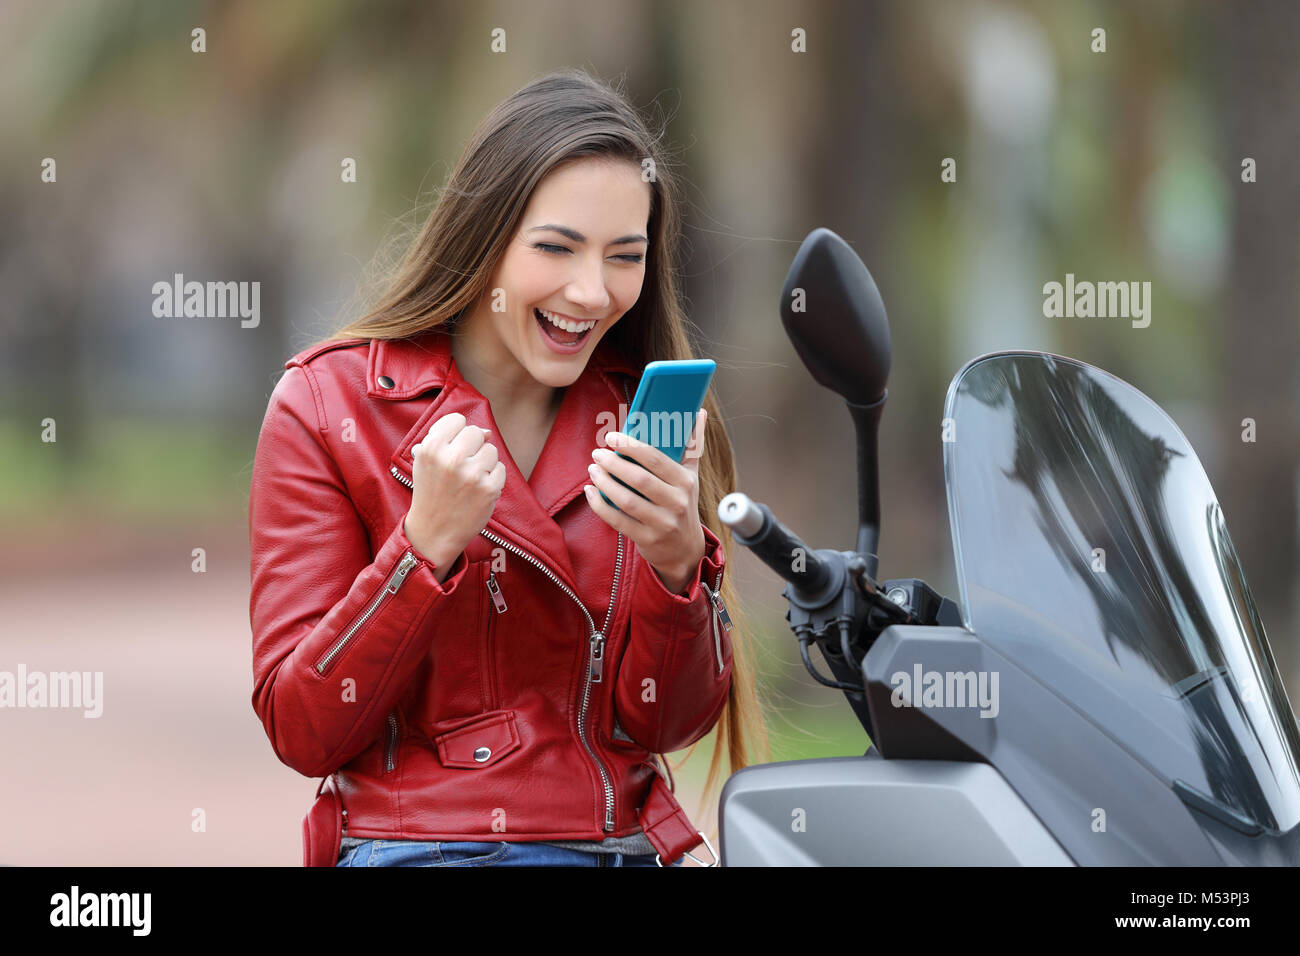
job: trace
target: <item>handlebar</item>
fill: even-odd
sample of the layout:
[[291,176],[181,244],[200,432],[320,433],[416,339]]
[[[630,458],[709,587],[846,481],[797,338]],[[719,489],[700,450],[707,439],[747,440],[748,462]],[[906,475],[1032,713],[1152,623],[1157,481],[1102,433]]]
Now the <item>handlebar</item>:
[[718,505],[719,520],[730,528],[734,539],[751,551],[778,575],[806,593],[822,592],[832,575],[830,569],[823,559],[777,519],[768,507],[751,499],[743,493],[734,492],[725,496]]

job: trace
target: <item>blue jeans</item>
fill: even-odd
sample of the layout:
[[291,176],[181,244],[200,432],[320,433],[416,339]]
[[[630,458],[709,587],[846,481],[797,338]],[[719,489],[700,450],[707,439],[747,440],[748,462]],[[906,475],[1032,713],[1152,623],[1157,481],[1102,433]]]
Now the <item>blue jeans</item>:
[[[656,867],[654,854],[641,855],[610,853],[591,853],[533,842],[437,842],[372,840],[342,852],[336,865],[341,867],[392,866],[594,866]],[[671,865],[683,866],[684,855]]]

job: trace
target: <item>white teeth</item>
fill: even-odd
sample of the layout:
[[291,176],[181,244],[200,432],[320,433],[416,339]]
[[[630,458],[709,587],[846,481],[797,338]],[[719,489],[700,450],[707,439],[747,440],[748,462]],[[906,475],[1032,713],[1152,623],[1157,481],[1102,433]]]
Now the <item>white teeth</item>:
[[570,332],[579,333],[587,331],[593,328],[598,323],[595,321],[580,323],[561,318],[555,314],[539,308],[536,310],[549,321],[558,327]]

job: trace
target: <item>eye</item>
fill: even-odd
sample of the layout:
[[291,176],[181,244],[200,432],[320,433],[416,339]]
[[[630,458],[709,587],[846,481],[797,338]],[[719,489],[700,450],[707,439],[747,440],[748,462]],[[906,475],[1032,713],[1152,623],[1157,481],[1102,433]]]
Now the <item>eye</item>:
[[[542,243],[536,243],[535,248],[551,254],[568,253],[571,251],[566,247],[554,244]],[[644,260],[643,254],[625,254],[612,257],[612,258],[632,264],[641,264]]]

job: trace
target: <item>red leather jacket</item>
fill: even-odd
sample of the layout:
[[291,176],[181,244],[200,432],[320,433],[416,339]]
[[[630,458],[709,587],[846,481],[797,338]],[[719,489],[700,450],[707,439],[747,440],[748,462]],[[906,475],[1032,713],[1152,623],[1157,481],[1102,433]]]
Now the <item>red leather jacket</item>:
[[[582,494],[591,452],[606,430],[619,428],[637,373],[602,343],[566,393],[551,433],[527,483],[503,446],[487,400],[459,375],[441,329],[400,340],[359,339],[321,344],[290,359],[269,400],[258,443],[250,491],[251,589],[254,689],[252,703],[280,760],[303,775],[327,777],[305,822],[306,859],[333,866],[340,836],[419,840],[600,840],[644,830],[667,863],[701,840],[663,782],[652,756],[682,749],[709,733],[726,703],[732,671],[726,612],[716,597],[726,560],[719,539],[703,525],[707,548],[685,593],[671,594],[631,541],[596,516]],[[412,447],[438,418],[454,411],[490,430],[508,474],[487,527],[467,545],[443,582],[402,531],[412,495]]]

